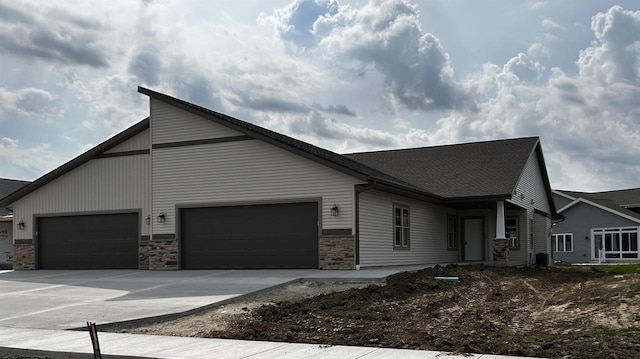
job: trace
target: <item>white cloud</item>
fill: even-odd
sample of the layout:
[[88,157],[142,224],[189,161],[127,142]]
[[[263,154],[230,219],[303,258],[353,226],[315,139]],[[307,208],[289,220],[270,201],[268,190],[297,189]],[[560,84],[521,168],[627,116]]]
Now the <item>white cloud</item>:
[[548,30],[566,30],[566,27],[563,26],[552,20],[547,18],[542,21],[542,27]]
[[[351,61],[356,68],[356,72],[365,71],[371,67],[383,75],[386,88],[393,104],[402,109],[425,110],[462,108],[470,104],[469,94],[465,88],[455,80],[454,73],[448,54],[444,50],[438,38],[432,34],[423,32],[420,23],[418,6],[404,0],[383,1],[373,0],[358,8],[343,6],[325,2],[324,10],[319,12],[317,6],[307,6],[314,1],[296,1],[289,6],[275,12],[269,19],[285,42],[300,46],[308,47],[317,43],[325,59],[335,62]],[[291,36],[291,19],[294,17],[306,19],[304,37]],[[313,30],[309,31],[310,23]]]
[[542,43],[538,42],[537,42],[533,44],[527,49],[527,54],[529,57],[536,58],[544,58],[542,57],[548,58],[550,55],[550,51],[548,47]]
[[0,138],[0,157],[12,164],[18,167],[23,168],[36,175],[39,176],[53,169],[65,161],[53,150],[49,144],[42,144],[37,146],[26,148],[21,148],[19,140],[5,137]]
[[33,88],[26,88],[15,90],[8,90],[4,88],[0,88],[0,121],[3,118],[8,119],[14,116],[22,116],[41,119],[48,121],[61,116],[64,112],[63,107],[58,98],[54,95],[45,90]]

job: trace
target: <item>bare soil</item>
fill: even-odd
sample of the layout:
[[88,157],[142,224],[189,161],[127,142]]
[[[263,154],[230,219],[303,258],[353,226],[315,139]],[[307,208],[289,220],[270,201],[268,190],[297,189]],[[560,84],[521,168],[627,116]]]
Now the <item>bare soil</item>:
[[[131,333],[297,342],[336,345],[372,346],[446,351],[462,353],[477,353],[564,358],[640,358],[640,273],[613,275],[593,271],[588,267],[554,267],[550,269],[508,268],[476,266],[438,266],[413,273],[401,273],[388,277],[385,285],[366,283],[304,281],[257,294],[239,301],[175,320],[118,330]],[[435,281],[434,276],[457,276],[460,280],[456,282]]]

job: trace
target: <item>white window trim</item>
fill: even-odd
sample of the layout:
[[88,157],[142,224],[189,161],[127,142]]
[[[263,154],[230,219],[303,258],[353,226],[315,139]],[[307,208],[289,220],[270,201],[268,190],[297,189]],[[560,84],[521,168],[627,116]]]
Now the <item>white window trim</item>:
[[[458,221],[458,217],[455,215],[448,214],[447,217],[447,249],[450,250],[458,250],[459,246],[459,238]],[[451,232],[449,227],[450,221],[452,218],[453,220],[453,232]],[[453,233],[453,246],[451,246],[451,242],[450,238]]]
[[512,250],[519,250],[520,248],[521,243],[520,236],[520,217],[518,216],[507,216],[509,215],[505,216],[505,237],[508,232],[509,233],[511,233],[506,230],[507,221],[511,219],[515,219],[516,227],[516,233],[515,242],[516,246],[512,246],[512,238],[508,237],[509,243],[509,249]]
[[[640,227],[627,226],[629,227],[618,227],[596,228],[591,228],[591,239],[590,243],[592,255],[593,260],[599,260],[599,254],[595,247],[595,238],[596,234],[600,234],[604,235],[606,232],[613,233],[618,233],[620,238],[622,233],[637,233],[638,242],[640,241]],[[627,260],[640,259],[640,243],[638,243],[637,249],[637,251],[609,251],[603,250],[602,259],[606,261]],[[622,253],[637,253],[637,258],[622,258]],[[608,253],[620,253],[620,258],[607,258],[606,255]]]
[[[573,233],[559,233],[555,234],[554,232],[552,239],[555,245],[555,249],[554,253],[571,253],[574,251],[575,243]],[[566,240],[567,236],[570,236],[571,240],[571,250],[569,251],[566,250]],[[562,237],[562,241],[563,247],[561,251],[560,248],[558,241],[561,236]]]
[[[393,249],[399,249],[406,250],[410,249],[411,241],[411,214],[410,207],[406,205],[398,204],[393,204],[392,220],[393,222]],[[396,233],[397,233],[396,229],[398,226],[396,223],[396,210],[399,209],[402,211],[406,210],[408,218],[407,219],[407,225],[406,227],[401,223],[400,227],[403,234],[404,234],[406,228],[406,245],[401,237],[400,245],[396,245]]]

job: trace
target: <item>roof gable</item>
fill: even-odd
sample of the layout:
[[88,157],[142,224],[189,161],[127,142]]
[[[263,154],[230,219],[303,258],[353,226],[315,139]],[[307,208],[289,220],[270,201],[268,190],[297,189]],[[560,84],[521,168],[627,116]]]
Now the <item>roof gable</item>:
[[610,200],[602,199],[587,199],[580,197],[575,200],[562,208],[558,210],[558,214],[564,212],[577,205],[581,203],[600,209],[618,216],[635,222],[640,224],[640,214],[634,212],[618,206],[617,204]]
[[590,199],[605,199],[610,200],[622,207],[640,207],[640,188],[630,188],[632,189],[615,190],[599,192],[584,192],[560,190],[555,190],[556,193],[575,198],[582,197]]
[[59,177],[67,173],[91,160],[100,156],[105,152],[126,141],[136,135],[149,128],[149,118],[146,118],[139,122],[101,143],[41,177],[0,200],[0,207],[5,207]]
[[361,180],[374,182],[408,191],[440,201],[442,198],[423,189],[383,172],[328,150],[310,144],[285,135],[215,111],[193,104],[183,100],[142,87],[138,87],[139,92],[152,98],[166,103],[237,131],[281,148],[352,176]]

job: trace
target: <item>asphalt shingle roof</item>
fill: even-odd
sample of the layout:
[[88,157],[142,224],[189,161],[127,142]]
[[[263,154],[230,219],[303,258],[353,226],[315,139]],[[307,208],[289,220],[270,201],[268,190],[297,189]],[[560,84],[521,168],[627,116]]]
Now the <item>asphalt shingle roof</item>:
[[640,206],[640,188],[631,188],[633,189],[616,190],[600,192],[584,192],[560,190],[559,191],[575,198],[598,199],[602,199],[611,200],[619,206],[632,205]]
[[538,137],[522,138],[441,146],[347,154],[347,157],[394,176],[424,190],[446,198],[509,196],[515,188],[526,163],[539,141]]
[[[31,182],[18,180],[0,178],[0,199],[5,197],[21,188],[30,183]],[[10,214],[5,208],[0,207],[0,216],[4,216]]]

